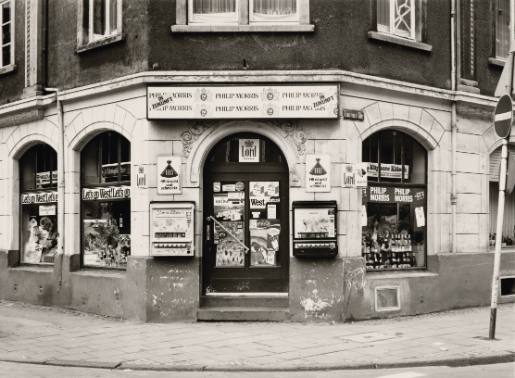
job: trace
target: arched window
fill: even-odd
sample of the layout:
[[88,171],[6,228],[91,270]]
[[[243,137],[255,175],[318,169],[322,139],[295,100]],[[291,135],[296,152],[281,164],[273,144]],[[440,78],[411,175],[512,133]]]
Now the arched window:
[[106,132],[97,136],[86,145],[81,153],[81,191],[82,231],[82,263],[84,267],[125,268],[130,251],[130,234],[131,230],[130,219],[130,142],[120,134],[113,132]]
[[21,262],[29,264],[53,263],[57,248],[57,154],[49,145],[39,144],[28,149],[19,160],[20,178],[21,228],[20,234],[21,243]]
[[366,261],[367,270],[382,270],[420,268],[426,267],[426,223],[427,152],[415,139],[401,132],[393,130],[385,130],[376,133],[365,140],[362,147],[362,161],[368,163],[368,187],[363,190],[362,223],[362,254]]

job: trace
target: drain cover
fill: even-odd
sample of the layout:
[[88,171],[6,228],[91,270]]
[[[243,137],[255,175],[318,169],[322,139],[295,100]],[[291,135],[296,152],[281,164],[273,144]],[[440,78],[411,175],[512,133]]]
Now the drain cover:
[[383,333],[371,332],[369,333],[365,333],[353,335],[343,336],[342,339],[355,342],[363,343],[379,341],[384,340],[391,339],[396,337],[396,333]]

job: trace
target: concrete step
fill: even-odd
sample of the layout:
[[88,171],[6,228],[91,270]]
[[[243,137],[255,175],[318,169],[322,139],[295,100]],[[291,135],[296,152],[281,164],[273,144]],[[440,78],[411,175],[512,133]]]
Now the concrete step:
[[275,294],[269,295],[250,296],[242,295],[218,295],[214,296],[212,295],[202,296],[200,299],[200,307],[247,307],[249,308],[254,307],[277,308],[286,308],[289,306],[287,293],[284,295],[279,295]]
[[235,322],[242,321],[273,322],[278,322],[288,320],[288,310],[283,308],[265,307],[204,307],[197,310],[197,321],[231,321]]

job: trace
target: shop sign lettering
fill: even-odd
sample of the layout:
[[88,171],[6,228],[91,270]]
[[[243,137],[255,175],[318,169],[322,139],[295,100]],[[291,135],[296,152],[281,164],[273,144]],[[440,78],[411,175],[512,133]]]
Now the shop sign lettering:
[[220,86],[198,87],[147,87],[147,113],[148,119],[209,119],[278,118],[338,118],[338,85],[321,85],[283,86],[275,85],[273,86]]
[[47,203],[57,202],[58,195],[56,190],[51,192],[30,192],[22,193],[20,201],[22,205],[38,204]]
[[104,200],[125,199],[130,198],[130,186],[120,186],[118,187],[109,187],[87,188],[83,188],[82,193],[82,200]]
[[239,162],[242,163],[248,162],[253,163],[259,163],[260,159],[260,139],[239,139]]
[[[381,174],[381,178],[387,178],[398,179],[400,180],[402,176],[402,165],[398,164],[392,164],[380,163]],[[379,171],[379,163],[367,162],[367,166],[368,176],[374,178],[378,177]],[[404,180],[409,180],[409,166],[404,164]]]
[[420,203],[424,201],[425,193],[423,189],[404,188],[392,187],[371,186],[367,188],[363,188],[363,202],[395,203]]

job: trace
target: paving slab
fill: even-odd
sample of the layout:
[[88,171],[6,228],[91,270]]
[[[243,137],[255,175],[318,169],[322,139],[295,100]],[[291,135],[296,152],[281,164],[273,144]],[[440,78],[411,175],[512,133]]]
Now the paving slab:
[[29,305],[14,302],[0,301],[0,360],[32,363],[99,368],[128,368],[132,369],[237,371],[248,370],[302,370],[435,365],[467,365],[477,363],[515,361],[515,303],[499,305],[496,340],[488,340],[489,308],[472,308],[418,316],[333,324],[307,323],[170,323],[166,324],[134,322],[81,313],[75,311]]

